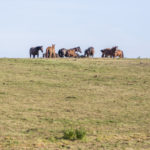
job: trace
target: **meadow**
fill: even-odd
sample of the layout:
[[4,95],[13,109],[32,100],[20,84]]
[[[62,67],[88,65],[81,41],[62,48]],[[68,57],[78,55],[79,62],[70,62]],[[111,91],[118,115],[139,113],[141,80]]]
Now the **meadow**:
[[[103,59],[99,58],[67,59],[13,59],[1,58],[0,61],[0,150],[66,150],[68,149],[75,150],[150,150],[150,59]],[[81,139],[67,139],[63,136],[65,131],[73,131],[77,129],[81,131],[85,131],[85,136]]]

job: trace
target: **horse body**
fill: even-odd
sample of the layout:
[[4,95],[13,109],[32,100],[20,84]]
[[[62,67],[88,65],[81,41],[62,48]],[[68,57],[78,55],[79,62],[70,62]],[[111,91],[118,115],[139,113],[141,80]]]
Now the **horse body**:
[[81,54],[81,48],[79,47],[75,47],[77,48],[74,48],[67,50],[65,56],[68,57],[77,57],[77,53],[75,52],[80,52]]
[[117,57],[121,58],[124,58],[124,55],[122,50],[116,50],[115,53],[115,57],[119,56]]
[[29,52],[30,56],[31,59],[32,54],[34,59],[37,54],[37,59],[39,56],[39,51],[41,50],[42,53],[43,51],[43,46],[40,46],[36,47],[31,47]]
[[108,48],[101,50],[102,54],[101,58],[102,57],[108,57],[110,54],[110,50],[112,49],[109,48]]
[[53,58],[57,57],[55,55],[55,46],[56,45],[52,44],[52,47],[47,47],[46,52],[46,58],[50,58],[55,57]]
[[67,50],[64,48],[63,48],[59,50],[58,53],[59,57],[65,57],[66,53]]
[[108,48],[101,50],[102,54],[102,57],[109,57],[109,55],[111,59],[113,57],[114,59],[115,55],[115,51],[116,51],[118,47],[116,46],[114,47],[110,48],[112,49]]
[[89,47],[89,48],[85,50],[84,56],[86,57],[87,55],[87,57],[92,56],[93,58],[94,54],[95,51],[93,47]]

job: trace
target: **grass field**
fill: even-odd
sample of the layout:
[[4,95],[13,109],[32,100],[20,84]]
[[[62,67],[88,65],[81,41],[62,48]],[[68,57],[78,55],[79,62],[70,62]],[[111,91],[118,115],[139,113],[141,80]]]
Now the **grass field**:
[[[0,59],[0,150],[65,150],[67,149],[76,150],[146,150],[150,149],[150,59],[113,59],[115,60],[109,59]],[[68,140],[64,138],[64,130],[71,130],[80,129],[86,131],[86,136],[80,140]]]

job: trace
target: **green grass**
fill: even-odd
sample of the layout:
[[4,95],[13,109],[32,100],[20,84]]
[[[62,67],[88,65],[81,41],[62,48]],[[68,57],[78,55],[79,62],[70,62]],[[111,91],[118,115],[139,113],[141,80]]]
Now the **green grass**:
[[[92,150],[127,150],[131,149],[138,150],[146,150],[150,149],[150,59],[77,59],[0,59],[0,149],[5,150],[20,150],[24,149],[31,150],[35,149],[46,150],[60,149],[83,150],[87,149]],[[87,137],[80,140],[72,140],[64,139],[64,131],[70,129],[85,129]]]

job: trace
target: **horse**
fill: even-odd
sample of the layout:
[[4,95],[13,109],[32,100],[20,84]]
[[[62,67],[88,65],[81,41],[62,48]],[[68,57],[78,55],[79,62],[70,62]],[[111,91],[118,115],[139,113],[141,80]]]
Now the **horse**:
[[102,59],[104,57],[108,57],[109,53],[109,52],[111,49],[110,48],[106,48],[106,49],[99,50],[102,52],[102,57],[101,55]]
[[59,57],[65,57],[66,53],[67,50],[64,48],[63,48],[59,50],[58,53]]
[[113,58],[115,57],[115,51],[117,50],[118,46],[113,47],[111,48],[112,49],[108,48],[101,50],[102,54],[102,57],[106,57],[110,56],[110,58],[114,57]]
[[119,56],[117,57],[121,58],[124,58],[124,55],[122,50],[116,50],[115,53],[115,57]]
[[52,47],[47,47],[46,52],[46,58],[50,58],[55,57],[53,58],[57,57],[55,55],[55,46],[56,45],[52,44]]
[[67,50],[65,56],[68,57],[77,57],[77,56],[76,52],[80,52],[81,54],[81,48],[79,47],[74,47],[76,48],[69,49]]
[[32,54],[34,59],[37,54],[37,58],[39,58],[39,53],[40,49],[43,54],[43,46],[39,46],[35,47],[31,47],[29,51],[30,57],[31,58]]
[[85,50],[84,55],[86,57],[92,56],[93,58],[94,54],[95,51],[93,47],[89,47],[89,48]]

